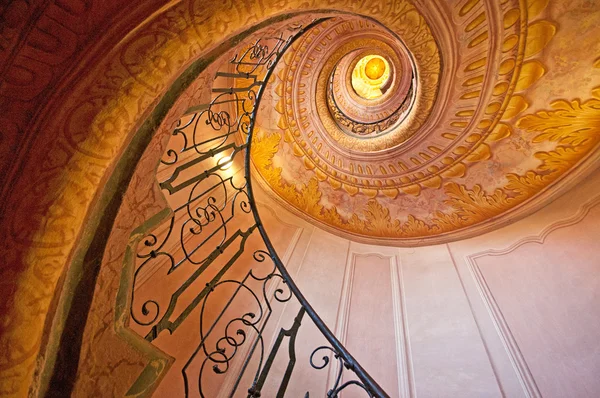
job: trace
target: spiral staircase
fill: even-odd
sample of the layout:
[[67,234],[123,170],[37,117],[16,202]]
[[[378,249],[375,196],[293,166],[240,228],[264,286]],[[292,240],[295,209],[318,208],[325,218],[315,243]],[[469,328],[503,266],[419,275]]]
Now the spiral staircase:
[[[310,356],[309,365],[318,370],[326,368],[332,360],[337,366],[335,380],[326,395],[335,397],[348,387],[359,387],[369,396],[388,396],[351,355],[327,327],[299,290],[276,251],[261,220],[252,188],[250,156],[257,116],[262,97],[268,82],[285,52],[301,35],[325,22],[325,17],[306,24],[276,23],[241,43],[232,59],[219,68],[212,83],[210,103],[190,107],[176,123],[171,141],[157,171],[172,213],[163,220],[136,229],[134,236],[138,238],[145,229],[153,230],[138,243],[136,239],[132,242],[139,264],[134,265],[131,300],[127,303],[134,327],[149,328],[144,338],[151,343],[164,332],[177,336],[177,330],[199,306],[200,342],[182,369],[185,395],[217,396],[227,382],[211,380],[211,374],[237,373],[231,391],[226,391],[231,397],[238,393],[238,387],[249,397],[272,396],[284,397],[296,364],[295,339],[306,313],[327,340],[328,345],[315,347]],[[166,310],[153,293],[146,301],[137,298],[136,287],[145,275],[159,272],[166,268],[166,276],[186,270],[189,275],[164,304],[168,303]],[[292,299],[298,300],[300,307],[292,325],[280,329],[272,347],[268,350],[265,333],[276,304],[286,303]],[[264,387],[275,359],[283,354],[280,350],[290,355],[283,375],[276,375],[280,387],[265,394]],[[250,261],[243,256],[248,238],[254,233],[259,233],[266,248],[254,250]],[[249,386],[240,385],[245,380],[246,372],[255,376]],[[189,374],[194,362],[201,363],[198,375]],[[182,300],[186,308],[177,316],[173,315]],[[181,299],[189,290],[193,291],[192,301]],[[344,368],[350,370],[354,375],[343,377]],[[204,287],[199,293],[196,286],[199,279]],[[241,170],[233,172],[229,169],[238,168],[237,163],[242,163]],[[153,286],[151,291],[162,290],[161,286]],[[281,347],[285,337],[287,342],[287,349]],[[207,315],[219,308],[218,315]],[[244,219],[250,213],[252,220]]]
[[[489,258],[507,256],[534,241],[541,245],[553,232],[594,216],[600,133],[600,54],[600,6],[580,1],[567,4],[547,0],[371,2],[233,1],[135,2],[130,13],[115,2],[65,1],[3,5],[4,73],[2,103],[7,144],[15,160],[4,166],[2,217],[4,266],[0,267],[5,292],[0,335],[0,395],[28,396],[345,397],[430,396],[467,390],[470,396],[546,396],[550,390],[534,354],[528,354],[506,300],[498,298],[503,287],[483,265]],[[377,287],[355,294],[375,295],[370,321],[394,309],[392,347],[363,335],[349,350],[347,336],[353,284],[359,286],[356,265],[347,266],[340,298],[329,295],[329,286],[322,281],[317,294],[306,294],[283,238],[283,217],[353,243],[375,258],[392,249],[419,250],[434,267],[439,246],[451,258],[456,275],[444,276],[464,292],[458,300],[442,294],[451,304],[447,310],[465,329],[478,331],[476,351],[486,358],[484,374],[496,383],[494,392],[472,381],[480,364],[478,356],[469,368],[461,361],[446,390],[417,390],[414,373],[430,369],[413,364],[400,256],[390,256],[392,303],[377,298]],[[582,195],[578,210],[540,231],[532,229],[552,201],[565,200],[576,187]],[[336,324],[321,304],[321,298],[340,300]],[[587,254],[590,225],[572,246]],[[463,242],[464,271],[454,257],[451,242]],[[598,383],[584,377],[579,393],[600,391]],[[573,342],[594,348],[594,336],[573,334]],[[486,235],[498,241],[473,255],[465,247],[489,244]],[[580,262],[590,265],[589,281],[595,280],[594,260],[589,256]],[[516,241],[520,227],[530,235]],[[465,319],[457,303],[470,311]],[[429,328],[416,328],[428,339]],[[322,269],[329,266],[324,248]]]

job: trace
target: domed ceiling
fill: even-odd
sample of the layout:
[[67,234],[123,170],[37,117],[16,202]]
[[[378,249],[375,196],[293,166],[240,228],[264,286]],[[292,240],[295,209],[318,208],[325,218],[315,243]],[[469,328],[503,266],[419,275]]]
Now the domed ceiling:
[[570,172],[597,158],[600,133],[600,13],[595,6],[580,2],[466,0],[444,8],[429,9],[403,1],[376,20],[341,13],[306,32],[285,55],[276,70],[259,107],[251,158],[261,181],[281,199],[312,220],[348,234],[398,243],[451,239],[467,230],[498,220],[531,202]]

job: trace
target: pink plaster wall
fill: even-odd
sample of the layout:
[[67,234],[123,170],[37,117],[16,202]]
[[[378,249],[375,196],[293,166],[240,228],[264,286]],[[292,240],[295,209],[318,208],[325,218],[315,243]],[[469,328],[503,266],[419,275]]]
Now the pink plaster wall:
[[[430,248],[410,249],[356,243],[321,230],[291,214],[263,194],[258,193],[261,213],[276,213],[276,219],[270,217],[270,222],[298,225],[297,238],[291,246],[277,246],[279,253],[286,253],[290,271],[301,290],[327,324],[360,362],[379,382],[392,397],[431,396],[449,396],[476,397],[501,395],[491,364],[450,254],[446,246]],[[321,371],[310,369],[307,355],[323,341],[315,327],[305,318],[297,343],[298,361],[286,396],[303,396],[307,390],[316,396],[324,396],[335,378],[335,368]],[[291,305],[284,309],[278,325],[272,329],[290,326],[298,306]],[[263,392],[263,396],[274,396],[278,383],[278,370],[282,374],[286,356],[274,373],[272,381]],[[345,398],[365,396],[358,390],[347,390]],[[275,231],[278,227],[265,222],[267,231]]]
[[542,244],[535,241],[525,241],[502,253],[484,254],[473,258],[473,263],[480,271],[482,280],[488,287],[533,376],[540,393],[545,397],[600,397],[600,381],[597,376],[600,369],[600,255],[595,249],[600,232],[600,206],[595,205],[581,221],[562,228],[552,229]]
[[[264,194],[259,193],[260,208],[264,214],[275,213],[266,224],[268,231],[276,231],[278,222],[297,226],[288,230],[296,237],[278,246],[300,288],[338,337],[393,397],[502,397],[595,397],[600,396],[600,259],[596,252],[596,240],[600,233],[600,172],[596,172],[582,184],[532,216],[482,236],[445,245],[415,248],[398,248],[356,243],[325,232],[289,213]],[[306,390],[323,395],[332,383],[334,372],[314,371],[308,367],[308,350],[320,345],[319,333],[306,317],[297,344],[298,360],[288,392],[289,396],[302,396]],[[283,309],[278,325],[289,327],[298,307],[291,305]],[[268,388],[277,389],[277,371],[283,372],[285,357],[278,366]],[[362,396],[350,390],[344,397]]]
[[[301,290],[333,331],[392,397],[600,397],[600,268],[600,257],[596,253],[596,241],[600,233],[600,172],[596,172],[582,184],[532,216],[493,232],[474,238],[444,245],[414,248],[400,248],[356,243],[324,231],[293,215],[256,187],[259,207],[265,225],[279,253]],[[315,370],[309,367],[309,353],[325,341],[306,315],[296,343],[297,362],[286,396],[325,395],[333,382],[335,369]],[[298,311],[298,304],[293,300],[285,304],[273,303],[273,319],[264,333],[266,353],[272,345],[279,329],[290,327]],[[274,396],[287,363],[287,340],[261,395],[267,397]],[[213,385],[215,397],[229,397],[239,360],[229,372]],[[181,363],[176,363],[155,396],[168,396],[180,379]],[[246,396],[257,364],[255,357],[235,396]],[[358,390],[348,390],[343,398],[364,396]],[[168,351],[183,344],[171,342],[161,347]],[[192,330],[188,337],[180,331],[178,341],[195,338]],[[177,354],[187,358],[189,352]]]
[[448,244],[456,262],[457,268],[491,358],[499,383],[507,396],[560,397],[600,397],[600,257],[597,253],[597,238],[600,234],[600,192],[597,187],[600,180],[600,174],[597,170],[585,182],[532,216],[499,230],[474,239]]

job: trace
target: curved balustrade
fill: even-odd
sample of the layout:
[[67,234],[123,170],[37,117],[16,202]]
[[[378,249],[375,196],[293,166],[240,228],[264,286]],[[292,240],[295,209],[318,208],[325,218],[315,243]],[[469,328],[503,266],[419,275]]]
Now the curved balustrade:
[[[248,397],[260,397],[275,360],[281,353],[281,346],[287,337],[289,358],[275,396],[284,397],[296,365],[309,366],[318,370],[337,366],[327,397],[335,397],[348,388],[361,388],[369,397],[388,397],[382,389],[357,362],[328,328],[297,287],[277,253],[262,223],[252,190],[250,153],[258,108],[266,86],[279,60],[296,39],[307,30],[323,22],[325,17],[302,26],[290,25],[276,27],[251,43],[239,47],[243,49],[215,75],[211,103],[190,108],[182,117],[172,133],[180,147],[170,147],[161,162],[157,174],[172,212],[162,226],[139,241],[131,302],[132,329],[145,335],[146,340],[153,342],[166,331],[174,335],[184,323],[199,323],[199,343],[183,367],[182,376],[186,395],[209,396],[206,389],[212,375],[238,371],[230,396],[247,390]],[[186,275],[184,281],[171,291],[168,298],[138,297],[136,288],[150,268],[166,270],[166,280],[173,275]],[[292,324],[280,330],[270,348],[265,346],[264,333],[273,313],[273,304],[290,302],[293,298],[299,302],[300,308]],[[308,363],[297,364],[295,340],[307,314],[329,344],[314,347]],[[245,250],[249,239],[257,230],[264,241],[264,249],[255,250],[249,257]],[[243,386],[244,377],[253,367],[250,360],[255,354],[258,359],[257,369],[253,370],[251,385]],[[239,173],[227,172],[243,156],[243,165]],[[191,287],[203,282],[205,286],[190,297]],[[232,272],[239,261],[248,267],[241,272]],[[231,304],[243,295],[244,306]],[[218,312],[213,306],[222,303]],[[191,315],[199,312],[199,320]],[[192,368],[198,368],[196,377]]]

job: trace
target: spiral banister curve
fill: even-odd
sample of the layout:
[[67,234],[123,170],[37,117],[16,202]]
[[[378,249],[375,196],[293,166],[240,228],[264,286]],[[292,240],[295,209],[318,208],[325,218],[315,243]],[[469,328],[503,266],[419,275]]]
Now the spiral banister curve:
[[[200,342],[182,367],[185,396],[211,397],[216,383],[210,380],[210,374],[222,375],[236,371],[229,396],[240,393],[246,371],[253,367],[254,355],[258,356],[258,364],[247,391],[248,397],[260,397],[284,337],[288,338],[289,361],[277,390],[277,397],[284,397],[296,364],[295,341],[305,313],[311,319],[328,344],[315,347],[309,357],[309,365],[317,371],[337,365],[326,396],[337,397],[341,391],[351,387],[361,389],[369,397],[388,397],[386,393],[339,341],[303,295],[278,255],[261,220],[252,189],[251,166],[251,150],[257,113],[263,93],[279,61],[288,49],[303,33],[329,19],[325,17],[302,23],[277,24],[253,42],[238,46],[241,50],[214,76],[210,103],[190,107],[178,121],[172,134],[176,142],[165,153],[157,171],[160,186],[172,211],[163,224],[138,240],[130,310],[131,328],[153,344],[168,331],[171,336],[181,327],[185,330],[199,311]],[[293,296],[297,299],[300,309],[289,329],[281,328],[271,348],[265,346],[263,339],[265,329],[273,311],[272,302],[287,303]],[[184,276],[183,281],[165,297],[149,297],[140,286],[160,270],[166,272],[165,279]],[[241,273],[235,269],[252,235],[258,229],[266,250],[257,249],[248,260],[253,264]],[[243,152],[243,181],[225,172]],[[246,304],[239,306],[244,314],[230,315],[236,308],[236,300],[245,295]],[[225,303],[218,314],[214,314],[213,296]],[[238,220],[252,215],[248,226],[240,228]],[[273,263],[266,273],[260,270],[268,258]],[[193,289],[201,282],[207,282],[199,292]],[[219,397],[224,393],[219,385]]]
[[[344,367],[354,372],[370,396],[377,397],[386,397],[388,396],[380,386],[347,350],[343,345],[335,336],[308,302],[294,282],[291,276],[274,248],[266,231],[262,223],[255,201],[251,199],[250,203],[257,227],[268,249],[271,258],[278,270],[282,275],[294,295],[298,300],[303,308],[332,346],[336,356],[339,356],[343,362]],[[249,155],[251,150],[253,126],[254,118],[251,123],[250,131],[247,142],[248,146],[247,155],[244,160],[249,197],[253,199],[252,186],[252,179],[250,175],[251,165],[251,159]],[[302,29],[283,49],[282,54],[304,30],[322,22],[324,19],[319,19]],[[339,378],[331,391],[334,398],[338,392],[346,385],[338,386]],[[274,68],[270,68],[265,77],[265,81],[268,82]],[[257,110],[262,96],[259,93],[255,107]],[[275,63],[279,60],[281,54]],[[320,347],[317,349],[329,347]]]

